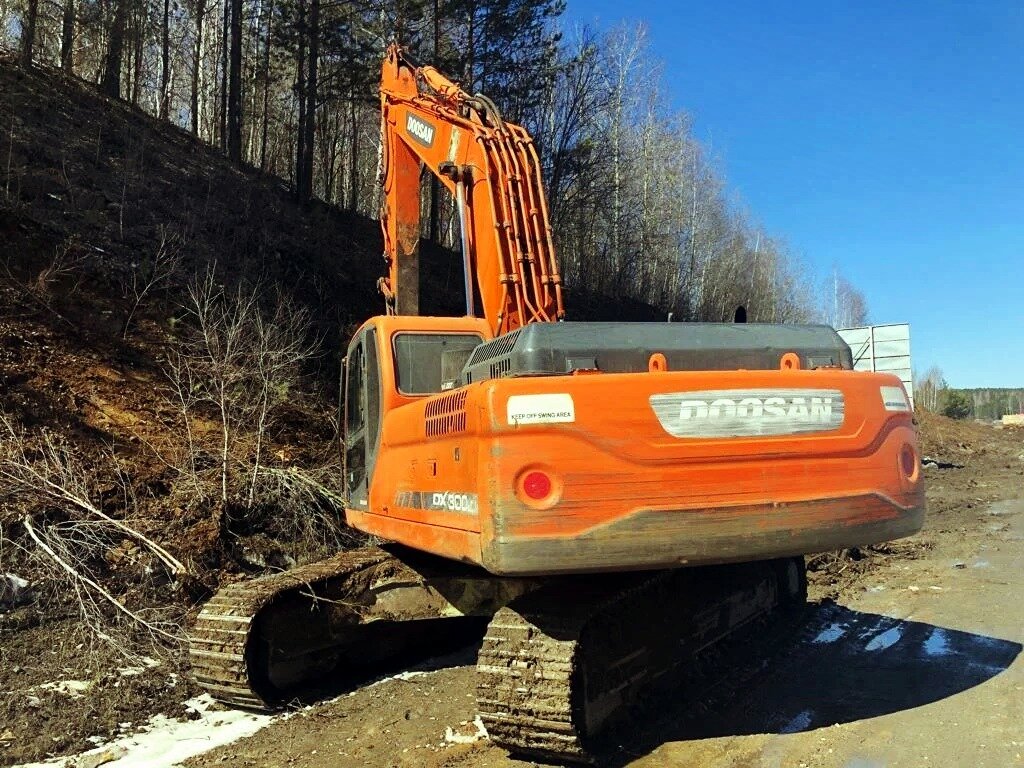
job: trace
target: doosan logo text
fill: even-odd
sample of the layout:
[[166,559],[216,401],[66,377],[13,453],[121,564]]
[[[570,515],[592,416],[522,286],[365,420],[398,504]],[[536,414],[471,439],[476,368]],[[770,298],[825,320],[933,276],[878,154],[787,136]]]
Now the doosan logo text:
[[432,146],[435,132],[435,127],[410,113],[407,116],[406,130],[412,137],[424,145],[428,147]]
[[702,438],[781,435],[838,430],[844,422],[845,406],[843,393],[839,389],[811,388],[760,388],[737,390],[707,390],[654,394],[650,396],[650,404],[662,427],[672,436],[684,438]]
[[745,397],[740,399],[720,398],[711,401],[699,400],[684,400],[680,403],[679,420],[703,419],[736,418],[762,419],[767,418],[782,418],[829,422],[833,414],[833,402],[831,397],[782,397],[776,396],[763,398],[755,397]]

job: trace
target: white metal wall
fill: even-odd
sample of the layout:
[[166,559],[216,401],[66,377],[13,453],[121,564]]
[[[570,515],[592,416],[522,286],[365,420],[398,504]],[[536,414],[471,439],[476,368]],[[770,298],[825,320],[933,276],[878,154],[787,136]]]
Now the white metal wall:
[[913,406],[913,388],[909,324],[886,324],[836,330],[851,348],[855,370],[862,370],[892,373],[901,379]]

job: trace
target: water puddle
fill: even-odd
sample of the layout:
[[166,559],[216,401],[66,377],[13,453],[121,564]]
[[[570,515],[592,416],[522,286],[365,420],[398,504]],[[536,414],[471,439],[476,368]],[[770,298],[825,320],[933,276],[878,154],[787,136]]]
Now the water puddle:
[[893,627],[876,636],[865,646],[865,650],[870,651],[875,651],[887,649],[899,641],[902,636],[902,632],[899,627]]
[[946,632],[942,629],[936,627],[929,635],[923,644],[925,652],[930,656],[941,656],[948,655],[952,653],[949,642],[949,638]]
[[833,623],[821,631],[811,642],[815,644],[827,644],[835,642],[846,634],[846,627],[838,623]]

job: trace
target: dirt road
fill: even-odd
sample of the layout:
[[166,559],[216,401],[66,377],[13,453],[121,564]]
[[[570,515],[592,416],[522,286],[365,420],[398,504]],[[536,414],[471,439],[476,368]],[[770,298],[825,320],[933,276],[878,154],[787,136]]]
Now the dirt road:
[[[1024,766],[1024,488],[1021,481],[1024,458],[1009,455],[992,462],[984,473],[968,470],[931,470],[932,512],[924,532],[894,556],[873,560],[868,569],[851,560],[848,573],[812,584],[813,613],[796,641],[725,706],[694,719],[683,701],[658,721],[638,726],[636,738],[611,760],[615,765],[652,766],[880,768],[935,766]],[[217,765],[320,768],[339,766],[459,766],[493,768],[524,765],[484,740],[462,743],[474,736],[474,675],[471,650],[443,661],[444,668],[380,682],[307,709],[242,741],[206,754],[188,763],[195,768]]]

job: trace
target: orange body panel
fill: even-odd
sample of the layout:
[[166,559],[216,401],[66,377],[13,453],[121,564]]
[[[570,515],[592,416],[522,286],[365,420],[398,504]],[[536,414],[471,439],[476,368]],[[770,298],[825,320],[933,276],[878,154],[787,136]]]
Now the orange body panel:
[[[920,528],[924,505],[914,426],[909,411],[886,409],[881,388],[902,386],[892,375],[828,369],[815,370],[664,372],[526,377],[489,380],[430,397],[404,398],[387,394],[378,460],[370,483],[368,511],[348,510],[348,521],[357,528],[419,549],[478,564],[497,574],[539,574],[638,569],[762,559],[872,543],[910,534]],[[721,390],[838,391],[845,406],[840,423],[831,430],[764,436],[677,437],[664,427],[652,407],[652,396]],[[559,423],[509,423],[509,397],[571,397],[573,420]],[[431,318],[380,318],[375,321],[382,341],[400,327],[427,330],[454,329],[475,321]],[[531,500],[522,486],[526,475],[539,470],[550,479],[551,493],[539,501]],[[385,394],[394,374],[382,371]],[[385,351],[381,363],[392,365]]]

